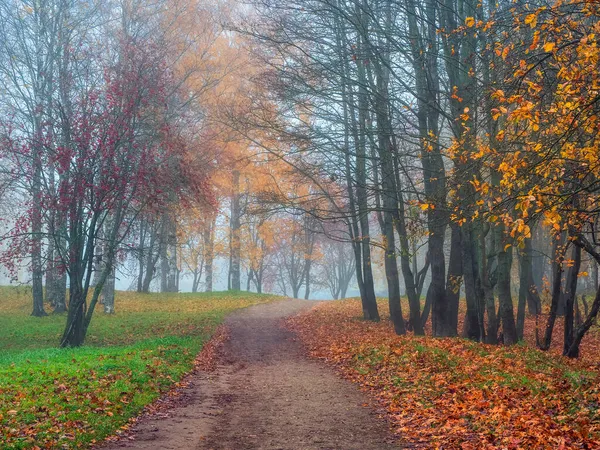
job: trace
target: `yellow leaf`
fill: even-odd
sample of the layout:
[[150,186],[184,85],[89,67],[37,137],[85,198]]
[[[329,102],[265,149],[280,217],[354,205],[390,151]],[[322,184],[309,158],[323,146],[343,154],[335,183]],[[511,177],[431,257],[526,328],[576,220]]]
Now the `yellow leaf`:
[[551,42],[546,42],[548,43],[545,43],[543,48],[545,52],[552,52],[555,47],[555,44]]
[[535,28],[535,27],[537,24],[537,15],[535,14],[529,14],[525,19],[525,24],[529,24],[531,28]]
[[473,27],[475,24],[475,19],[472,17],[468,17],[465,19],[465,23],[467,27]]

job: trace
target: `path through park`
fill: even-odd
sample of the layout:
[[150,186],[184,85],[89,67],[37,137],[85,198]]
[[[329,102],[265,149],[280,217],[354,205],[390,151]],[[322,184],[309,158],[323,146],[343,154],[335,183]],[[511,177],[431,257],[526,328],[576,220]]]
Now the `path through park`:
[[202,449],[229,450],[252,449],[340,449],[383,450],[397,448],[386,422],[367,404],[369,400],[351,383],[336,376],[334,372],[320,362],[307,358],[292,333],[281,326],[282,319],[308,308],[315,303],[302,300],[287,300],[279,302],[255,306],[232,314],[226,321],[230,336],[222,347],[218,370],[211,372],[199,372],[193,375],[181,401],[170,410],[142,418],[135,426],[131,435],[101,448],[105,450],[128,449]]

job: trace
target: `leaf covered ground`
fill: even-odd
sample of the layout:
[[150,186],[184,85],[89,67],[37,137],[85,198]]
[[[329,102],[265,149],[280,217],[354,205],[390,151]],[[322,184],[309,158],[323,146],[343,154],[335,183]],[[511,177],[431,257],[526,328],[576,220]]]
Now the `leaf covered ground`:
[[[289,326],[298,333],[312,355],[335,365],[344,376],[371,392],[387,410],[393,428],[409,447],[424,448],[504,449],[555,448],[600,448],[600,348],[596,331],[583,343],[582,352],[586,356],[578,361],[569,360],[551,352],[542,352],[527,344],[510,347],[484,345],[459,338],[435,339],[430,337],[396,336],[384,313],[380,323],[363,322],[360,301],[354,299],[320,304],[310,312],[289,320]],[[536,327],[532,319],[528,319],[527,327]],[[380,305],[381,313],[387,309],[383,301]]]
[[30,317],[31,301],[30,290],[0,287],[0,440],[2,449],[63,448],[85,448],[113,434],[178,381],[192,368],[196,356],[228,313],[236,309],[273,300],[274,296],[241,293],[183,294],[140,294],[125,292],[117,292],[115,315],[105,315],[99,310],[93,319],[85,346],[77,349],[56,349],[65,321],[63,314],[41,318]]

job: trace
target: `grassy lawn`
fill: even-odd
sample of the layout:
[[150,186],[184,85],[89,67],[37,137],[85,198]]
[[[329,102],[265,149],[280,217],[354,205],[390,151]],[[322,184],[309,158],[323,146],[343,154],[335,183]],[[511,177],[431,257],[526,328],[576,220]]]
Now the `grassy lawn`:
[[301,337],[313,355],[333,364],[344,376],[361,385],[386,408],[391,422],[402,439],[412,448],[517,449],[522,448],[600,448],[600,347],[598,343],[598,329],[594,328],[582,347],[583,359],[574,361],[560,356],[561,333],[555,333],[556,348],[549,352],[541,352],[526,342],[513,347],[484,345],[460,338],[436,339],[430,337],[396,336],[386,314],[387,306],[385,300],[380,303],[381,323],[364,322],[359,299],[323,303],[308,313],[291,319],[288,323]]
[[236,309],[274,300],[275,296],[242,293],[180,294],[141,294],[126,292],[117,292],[115,316],[97,311],[92,321],[85,346],[77,349],[56,349],[65,321],[65,315],[36,318],[28,316],[31,310],[30,290],[22,288],[0,288],[0,440],[2,449],[61,448],[86,448],[112,434],[177,381],[192,368],[194,358],[227,314]]

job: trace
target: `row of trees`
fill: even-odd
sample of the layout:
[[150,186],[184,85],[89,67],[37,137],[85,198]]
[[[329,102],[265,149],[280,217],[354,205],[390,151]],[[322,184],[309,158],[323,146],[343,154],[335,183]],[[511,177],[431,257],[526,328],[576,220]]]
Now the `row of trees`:
[[[233,228],[229,209],[233,193],[224,198],[219,208],[182,212],[169,222],[171,229],[165,227],[164,221],[150,228],[146,221],[140,221],[137,228],[131,231],[128,247],[130,255],[119,268],[121,274],[132,281],[130,288],[145,293],[155,290],[162,292],[179,292],[181,280],[190,279],[192,292],[211,292],[217,282],[226,283],[229,290],[233,289],[233,279],[240,279],[236,290],[278,293],[287,296],[308,298],[316,292],[325,292],[333,298],[345,298],[354,278],[354,261],[345,236],[326,232],[318,222],[299,211],[297,215],[286,212],[272,212],[268,206],[261,205],[259,210],[247,206],[247,201],[257,205],[261,203],[249,193],[242,191],[237,194],[243,199],[238,228]],[[239,239],[232,238],[235,233]]]
[[[200,95],[208,82],[195,75],[202,62],[199,58],[195,67],[180,63],[189,52],[200,58],[198,41],[190,45],[187,39],[193,28],[203,23],[186,17],[190,23],[175,26],[172,20],[190,11],[190,5],[173,2],[82,2],[67,0],[11,0],[0,5],[0,67],[1,149],[3,186],[19,204],[7,220],[11,226],[2,241],[7,244],[2,256],[4,264],[13,270],[25,260],[31,267],[33,293],[33,315],[45,315],[44,299],[54,305],[55,311],[69,310],[60,346],[82,345],[96,306],[103,291],[106,311],[113,311],[115,266],[127,251],[126,241],[133,228],[147,226],[174,204],[210,204],[213,200],[207,181],[209,173],[205,166],[208,152],[200,148],[198,137],[203,131],[189,101]],[[192,17],[199,18],[200,9],[193,11]]]
[[[212,289],[215,257],[227,257],[229,289],[277,290],[285,294],[310,296],[311,286],[328,286],[333,296],[344,296],[355,273],[366,320],[380,320],[375,295],[379,259],[386,275],[391,320],[397,333],[422,333],[430,317],[434,337],[462,335],[481,342],[513,344],[523,337],[526,313],[547,314],[546,328],[537,333],[539,348],[549,348],[557,315],[565,315],[564,354],[575,357],[600,308],[598,285],[597,200],[598,159],[597,130],[598,7],[595,1],[478,2],[471,0],[259,0],[227,31],[219,23],[236,13],[236,8],[179,0],[82,3],[68,0],[13,0],[0,7],[1,45],[2,197],[28,205],[14,210],[2,260],[12,268],[26,255],[33,275],[34,314],[43,314],[44,279],[47,299],[59,310],[69,308],[62,345],[81,345],[102,290],[110,313],[116,262],[131,266],[138,291],[148,291],[153,280],[160,279],[161,291],[176,291],[182,271],[191,273],[194,289]],[[579,303],[577,293],[583,286],[595,292],[593,304]],[[460,295],[465,295],[463,329],[459,330]],[[401,308],[400,294],[408,296],[408,321]],[[69,302],[64,301],[68,279]]]
[[[61,346],[82,345],[98,301],[112,314],[117,270],[132,279],[138,292],[149,292],[155,283],[161,292],[178,292],[181,276],[192,275],[192,291],[214,289],[216,258],[229,258],[228,287],[239,290],[245,277],[247,289],[279,291],[284,294],[309,296],[311,287],[328,288],[334,297],[345,296],[355,269],[344,257],[344,244],[324,237],[319,223],[299,209],[277,209],[283,192],[295,187],[285,180],[288,166],[261,158],[248,137],[229,126],[230,117],[240,117],[252,110],[252,98],[256,91],[246,76],[256,72],[239,40],[221,27],[229,12],[227,3],[169,0],[150,3],[138,0],[84,3],[70,0],[11,0],[0,5],[0,118],[2,202],[6,212],[1,261],[13,272],[26,265],[32,274],[33,316],[45,316],[44,302],[51,304],[55,313],[68,312]],[[324,277],[313,275],[321,259],[328,258]]]
[[[481,342],[513,344],[523,337],[526,311],[540,315],[544,262],[552,267],[547,276],[551,308],[538,345],[548,349],[558,311],[565,314],[564,354],[576,357],[581,340],[594,321],[600,305],[597,275],[592,285],[596,300],[578,322],[577,288],[585,270],[597,274],[597,205],[598,156],[597,135],[598,4],[594,1],[481,2],[469,0],[255,0],[255,18],[239,22],[237,29],[255,43],[255,57],[267,68],[254,80],[268,94],[274,113],[245,116],[238,129],[260,129],[269,137],[256,138],[261,148],[275,160],[284,160],[311,189],[309,194],[286,199],[312,213],[323,223],[344,221],[352,244],[365,319],[378,320],[373,271],[373,247],[383,247],[391,319],[398,334],[406,331],[400,300],[401,276],[409,302],[408,324],[420,335],[430,314],[434,337],[462,335]],[[415,245],[426,241],[426,257],[420,266],[414,265]],[[511,274],[518,260],[518,302],[515,309]],[[465,294],[464,329],[458,330],[460,294]],[[424,309],[420,302],[426,272],[429,278]]]

